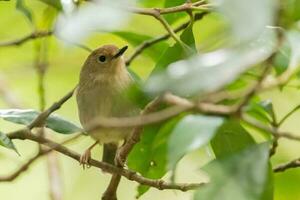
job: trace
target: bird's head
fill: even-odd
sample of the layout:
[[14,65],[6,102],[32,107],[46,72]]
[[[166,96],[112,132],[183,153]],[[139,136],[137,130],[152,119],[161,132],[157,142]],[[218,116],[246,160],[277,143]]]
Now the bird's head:
[[125,46],[121,48],[119,48],[114,45],[104,45],[97,49],[92,52],[88,57],[83,67],[82,72],[84,76],[88,76],[89,78],[96,79],[106,79],[110,77],[111,76],[113,76],[122,71],[124,71],[125,65],[125,61],[122,55],[123,55],[126,50],[127,50],[128,46]]

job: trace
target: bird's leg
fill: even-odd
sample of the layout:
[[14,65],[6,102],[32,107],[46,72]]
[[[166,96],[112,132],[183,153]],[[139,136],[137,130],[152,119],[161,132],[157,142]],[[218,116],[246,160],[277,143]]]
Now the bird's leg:
[[97,143],[98,145],[98,141],[97,141],[87,149],[86,150],[80,157],[80,165],[84,166],[83,167],[84,170],[86,165],[87,169],[88,168],[90,167],[89,162],[89,161],[91,157],[91,151],[96,145]]

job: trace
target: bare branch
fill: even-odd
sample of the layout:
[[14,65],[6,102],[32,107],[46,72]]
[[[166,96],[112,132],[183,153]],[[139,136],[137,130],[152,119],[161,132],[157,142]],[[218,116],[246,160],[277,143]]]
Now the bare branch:
[[286,132],[282,132],[277,129],[277,128],[266,126],[260,122],[256,120],[245,115],[242,116],[243,121],[244,121],[248,124],[260,130],[267,132],[271,134],[275,137],[280,138],[285,138],[293,140],[300,141],[300,136]]
[[[143,42],[138,46],[136,48],[133,54],[126,60],[126,64],[127,66],[139,55],[146,49],[160,42],[169,38],[170,38],[170,34],[168,33],[166,34],[165,34],[149,40],[147,40]],[[190,21],[188,21],[184,23],[176,28],[175,28],[173,32],[177,33],[178,32],[185,29],[190,23]],[[194,22],[195,21],[201,20],[204,16],[208,14],[210,12],[201,12],[203,13],[199,13],[195,14],[194,18]]]
[[282,164],[279,165],[273,168],[273,172],[277,173],[279,172],[283,172],[289,169],[296,168],[300,167],[300,158],[293,160],[289,162]]
[[205,1],[201,0],[193,3],[185,3],[181,5],[172,7],[164,8],[129,8],[129,12],[130,11],[137,14],[154,16],[157,15],[161,15],[180,12],[185,12],[189,10],[193,10],[193,9],[197,8],[197,10],[203,8],[201,7],[205,7]]
[[[103,162],[98,161],[91,158],[89,162],[90,165],[101,169],[106,172],[113,174],[118,174],[125,177],[130,180],[140,183],[140,184],[150,186],[161,190],[168,189],[180,190],[183,191],[192,190],[204,185],[204,183],[186,184],[182,184],[166,183],[165,181],[146,178],[139,175],[135,172],[127,169],[117,167],[113,165]],[[80,154],[73,151],[64,146],[54,142],[50,140],[40,136],[32,134],[28,129],[22,129],[7,135],[12,139],[23,139],[21,140],[27,139],[44,145],[56,151],[76,160],[79,162],[80,158]]]
[[0,47],[14,46],[18,46],[30,40],[36,39],[44,37],[47,37],[53,34],[53,32],[51,31],[36,31],[38,32],[34,32],[28,35],[21,38],[9,41],[3,42],[0,43]]

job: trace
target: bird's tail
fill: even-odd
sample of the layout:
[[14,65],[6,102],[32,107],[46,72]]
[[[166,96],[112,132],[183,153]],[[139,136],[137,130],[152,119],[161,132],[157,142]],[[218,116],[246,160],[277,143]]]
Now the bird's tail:
[[118,144],[116,143],[107,143],[105,144],[104,144],[103,148],[103,152],[102,161],[110,164],[114,165],[114,159],[118,148]]

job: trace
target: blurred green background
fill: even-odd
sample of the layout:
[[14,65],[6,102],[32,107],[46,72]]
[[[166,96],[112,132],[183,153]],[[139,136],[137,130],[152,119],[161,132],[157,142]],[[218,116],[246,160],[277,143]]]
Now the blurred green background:
[[[36,41],[32,40],[20,46],[0,47],[0,73],[1,87],[7,88],[23,108],[39,109],[38,80],[34,62],[36,54]],[[45,80],[46,98],[46,106],[50,105],[65,94],[76,85],[81,67],[88,54],[85,50],[65,44],[52,36],[45,40],[49,46],[48,57],[49,67],[47,71]],[[83,170],[76,161],[57,154],[60,171],[62,178],[64,200],[99,199],[110,179],[110,175],[104,174],[99,170],[94,168]],[[0,195],[2,200],[15,200],[19,199],[28,200],[34,199],[45,200],[50,199],[48,193],[49,188],[48,184],[47,163],[44,156],[31,166],[27,171],[12,182],[6,183],[0,183]],[[15,10],[15,1],[0,1],[0,41],[6,41],[21,37],[32,32],[34,28],[40,29],[44,26],[43,22],[45,13],[48,6],[38,1],[25,1],[33,14],[36,28],[25,18],[23,14]],[[198,168],[213,158],[208,148],[191,153],[182,160],[178,168],[177,182],[193,182],[207,180]],[[14,141],[21,155],[20,157],[10,150],[0,148],[0,175],[7,175],[36,153],[37,147],[33,142],[25,141]],[[300,199],[300,169],[294,169],[281,173],[275,174],[275,200]],[[296,88],[286,88],[281,91],[277,90],[267,92],[262,95],[262,99],[272,99],[278,119],[300,102],[300,94]],[[156,36],[166,32],[158,22],[150,17],[137,16],[132,19],[128,25],[124,25],[120,30],[130,31],[151,36]],[[216,17],[210,15],[195,24],[194,33],[199,48],[207,38],[221,30],[222,26]],[[284,162],[299,157],[300,147],[299,143],[282,139],[279,146],[278,153],[272,159],[273,164]],[[96,33],[82,43],[93,49],[104,44],[113,43],[120,47],[129,43],[111,34]],[[140,199],[190,199],[193,192],[163,191],[152,189]],[[140,55],[130,66],[141,78],[146,78],[155,64],[148,56]],[[57,113],[79,124],[75,99],[71,98]],[[136,183],[123,179],[117,194],[123,199],[134,199],[136,193],[135,189]],[[67,145],[81,154],[93,141],[88,137],[83,137]],[[300,113],[296,113],[284,124],[283,129],[299,133],[299,125]],[[1,120],[0,127],[1,132],[9,132],[21,127]],[[51,138],[60,142],[68,137],[48,131]],[[101,158],[101,148],[97,147],[93,152],[93,158]],[[9,107],[0,97],[0,109]],[[130,46],[127,56],[133,52],[134,47]],[[167,42],[171,44],[173,40]]]

